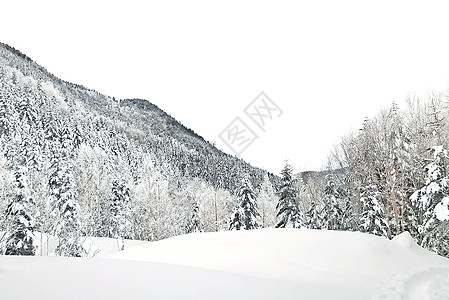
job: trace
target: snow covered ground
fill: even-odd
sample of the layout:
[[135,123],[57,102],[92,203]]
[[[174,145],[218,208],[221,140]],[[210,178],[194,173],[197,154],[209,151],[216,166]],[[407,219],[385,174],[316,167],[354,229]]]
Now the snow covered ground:
[[[91,237],[82,238],[83,247],[86,251],[88,257],[104,257],[110,255],[119,251],[121,244],[117,239],[107,238]],[[57,245],[57,241],[56,237],[52,236],[48,236],[45,234],[40,235],[40,232],[35,232],[33,238],[33,243],[36,249],[36,256],[55,256],[54,253]],[[125,249],[132,247],[143,245],[149,243],[145,241],[133,240],[125,240],[124,245]]]
[[[406,232],[392,241],[363,233],[293,229],[263,229],[263,230],[193,234],[176,237],[153,243],[132,243],[126,250],[112,254],[105,258],[100,257],[83,259],[52,257],[12,257],[0,256],[0,299],[194,299],[449,299],[449,261],[417,246]],[[115,252],[113,241],[102,240],[104,255]]]

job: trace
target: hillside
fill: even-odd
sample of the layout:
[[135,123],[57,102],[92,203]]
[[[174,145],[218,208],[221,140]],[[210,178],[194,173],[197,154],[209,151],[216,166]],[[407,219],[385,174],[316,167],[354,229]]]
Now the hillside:
[[[0,45],[0,210],[5,212],[8,195],[12,194],[17,180],[23,181],[24,193],[35,202],[31,214],[38,216],[36,228],[44,232],[51,230],[52,209],[47,200],[66,189],[79,205],[80,226],[83,234],[97,236],[112,236],[110,208],[113,197],[123,193],[127,208],[128,229],[123,229],[126,237],[147,240],[155,240],[185,233],[193,206],[199,205],[205,217],[204,223],[207,231],[225,229],[235,201],[234,195],[242,177],[249,176],[254,186],[259,187],[266,172],[250,165],[238,158],[224,153],[150,102],[140,99],[115,99],[79,85],[63,81],[50,73],[21,52],[5,44]],[[272,181],[277,179],[270,174]]]
[[[92,126],[109,130],[111,134],[117,135],[127,139],[129,143],[138,142],[142,145],[142,151],[153,150],[152,154],[158,158],[158,164],[162,166],[162,161],[168,161],[177,165],[169,165],[177,172],[183,174],[188,173],[190,177],[200,177],[215,186],[224,188],[233,192],[236,178],[242,172],[248,172],[255,175],[255,182],[260,183],[262,170],[251,166],[245,162],[221,151],[188,128],[181,124],[168,114],[146,100],[138,99],[127,99],[117,100],[76,84],[65,82],[48,72],[19,51],[7,45],[0,43],[0,61],[2,69],[2,98],[6,101],[3,105],[14,106],[13,101],[10,97],[20,98],[26,97],[30,108],[34,110],[36,122],[45,121],[44,115],[49,111],[54,111],[56,121],[61,121],[69,112],[72,124],[59,124],[66,128],[75,129],[79,126],[83,129],[78,138],[87,142],[100,137],[94,137],[95,133],[91,132]],[[208,168],[219,174],[232,174],[236,176],[223,176],[216,178],[211,178],[207,172]],[[105,150],[111,151],[114,141],[105,141]],[[98,123],[93,125],[87,123]]]

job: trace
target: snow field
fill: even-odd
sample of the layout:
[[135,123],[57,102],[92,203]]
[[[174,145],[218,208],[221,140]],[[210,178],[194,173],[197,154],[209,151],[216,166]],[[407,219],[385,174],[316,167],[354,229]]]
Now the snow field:
[[156,242],[124,242],[127,247],[124,251],[117,252],[116,240],[91,238],[92,247],[103,248],[95,258],[34,257],[0,256],[0,287],[1,299],[69,299],[108,299],[320,299],[449,299],[449,261],[417,246],[408,233],[404,233],[392,240],[363,233],[300,229],[263,229],[259,230],[190,234]]

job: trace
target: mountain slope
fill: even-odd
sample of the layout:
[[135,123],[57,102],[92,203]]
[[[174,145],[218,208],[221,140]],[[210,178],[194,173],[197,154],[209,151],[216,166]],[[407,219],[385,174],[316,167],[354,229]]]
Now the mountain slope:
[[[135,137],[130,131],[135,130],[142,134],[144,139],[143,143],[151,146],[155,143],[173,143],[172,148],[181,148],[172,150],[183,157],[175,157],[180,161],[177,168],[181,172],[188,172],[193,176],[205,177],[205,171],[201,172],[195,169],[207,170],[212,169],[218,173],[224,173],[232,176],[224,176],[217,179],[208,177],[208,182],[216,186],[221,186],[232,191],[235,187],[234,177],[238,177],[239,172],[248,172],[256,177],[260,177],[264,171],[253,167],[238,158],[229,155],[219,150],[192,131],[178,122],[172,117],[148,101],[139,99],[125,99],[118,101],[82,86],[66,82],[47,72],[45,68],[38,65],[25,55],[11,47],[0,43],[1,54],[0,61],[3,71],[13,76],[13,84],[20,79],[19,86],[12,86],[5,82],[2,88],[2,93],[21,94],[20,90],[26,89],[27,84],[34,85],[43,90],[44,95],[37,95],[29,94],[28,96],[38,98],[53,109],[58,105],[68,109],[81,124],[85,121],[94,121],[106,123],[102,125],[118,134],[126,134],[130,138]],[[47,103],[52,97],[63,102]],[[151,150],[162,151],[158,145]],[[127,133],[123,127],[123,123],[129,128]],[[39,110],[38,114],[42,115],[45,111]],[[74,114],[80,108],[82,113]],[[36,92],[28,89],[25,93]],[[192,159],[196,163],[189,163]],[[258,178],[256,184],[262,179]],[[4,73],[2,77],[8,77]]]
[[249,175],[255,186],[259,186],[266,171],[251,166],[240,159],[221,152],[202,138],[148,101],[139,99],[129,99],[117,100],[81,86],[63,81],[51,74],[22,53],[7,45],[0,44],[0,160],[0,200],[0,209],[6,208],[8,195],[14,192],[12,187],[15,174],[19,171],[26,177],[28,193],[35,201],[35,215],[40,216],[36,227],[45,232],[52,227],[52,208],[48,206],[50,177],[62,175],[57,169],[64,165],[64,170],[71,179],[66,184],[80,205],[80,220],[83,233],[96,236],[111,236],[111,202],[114,197],[114,187],[120,187],[121,191],[130,197],[123,214],[127,224],[125,237],[153,240],[184,233],[187,229],[192,207],[198,204],[202,210],[206,230],[224,229],[235,201],[233,195],[242,177]]

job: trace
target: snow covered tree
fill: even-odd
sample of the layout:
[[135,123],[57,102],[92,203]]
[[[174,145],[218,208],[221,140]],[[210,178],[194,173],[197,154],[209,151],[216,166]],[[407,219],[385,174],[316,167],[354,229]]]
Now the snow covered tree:
[[27,95],[26,95],[19,97],[18,110],[21,121],[29,126],[33,126],[35,124],[38,117],[37,114],[36,105],[34,99]]
[[350,199],[346,198],[343,203],[341,212],[340,229],[343,230],[355,230],[357,226],[356,227],[357,222],[354,216],[354,211],[351,201],[350,203]]
[[248,177],[244,177],[237,196],[238,196],[239,202],[232,212],[229,225],[229,230],[250,230],[259,228],[260,226],[257,220],[259,216],[256,196]]
[[273,227],[276,222],[276,209],[277,197],[274,190],[269,178],[268,173],[265,173],[263,181],[260,190],[258,198],[259,202],[260,220],[261,226],[264,228],[269,227]]
[[15,179],[13,183],[13,193],[10,197],[10,201],[5,212],[7,220],[7,228],[4,254],[9,255],[35,255],[35,248],[33,245],[34,218],[31,212],[33,203],[28,186],[25,167],[19,167],[14,173]]
[[11,112],[11,106],[9,101],[10,95],[5,92],[7,91],[0,90],[0,137],[4,134],[8,134],[11,130],[12,124],[11,125],[12,120],[10,110]]
[[427,173],[427,178],[423,187],[412,194],[411,201],[418,210],[415,211],[418,225],[418,241],[422,246],[443,255],[448,255],[449,235],[449,227],[444,211],[448,210],[449,184],[449,179],[446,168],[446,165],[449,158],[448,151],[441,146],[434,146],[429,151],[432,158],[430,162],[426,165],[425,169]]
[[279,191],[278,190],[279,201],[276,207],[277,211],[277,215],[278,221],[275,228],[287,227],[300,228],[302,224],[303,220],[303,216],[301,210],[300,210],[296,201],[297,195],[296,189],[294,188],[292,175],[293,171],[292,167],[287,163],[286,163],[281,173],[282,178],[282,182]]
[[388,224],[386,219],[384,210],[381,204],[378,199],[380,194],[377,190],[374,184],[367,184],[362,190],[360,201],[362,202],[362,215],[360,228],[362,232],[370,233],[375,235],[388,237]]
[[308,209],[305,214],[305,226],[310,229],[322,229],[323,227],[323,218],[322,214],[323,208],[320,207],[320,204],[313,200],[310,204]]
[[187,232],[190,233],[198,233],[203,232],[203,225],[201,221],[199,212],[199,208],[198,204],[195,203],[193,207],[193,210],[191,218],[188,225],[188,229]]
[[129,237],[130,233],[131,222],[129,221],[129,217],[130,193],[129,189],[124,181],[114,180],[112,188],[112,196],[110,210],[110,221],[109,236],[117,239],[119,246],[119,250],[124,250],[124,238]]
[[258,218],[259,216],[257,201],[255,193],[253,188],[249,180],[246,176],[243,180],[242,184],[238,193],[239,201],[239,205],[241,209],[241,214],[243,226],[243,229],[250,230],[259,228]]
[[242,210],[240,206],[236,206],[233,210],[233,211],[230,218],[229,225],[229,230],[239,230],[244,229],[243,217]]
[[70,256],[79,257],[83,255],[83,250],[80,235],[80,229],[81,225],[79,219],[80,206],[76,200],[73,185],[73,180],[69,163],[65,157],[56,154],[53,158],[51,168],[48,185],[50,197],[49,201],[53,208],[56,221],[54,225],[54,232],[58,238],[58,242],[55,252],[60,256]]
[[416,189],[416,185],[420,180],[422,172],[421,165],[423,151],[428,147],[428,138],[430,135],[426,134],[426,122],[419,117],[421,108],[415,104],[410,100],[408,103],[409,109],[414,111],[413,115],[404,110],[400,110],[394,102],[387,115],[386,113],[383,120],[381,133],[385,140],[385,145],[383,145],[385,156],[383,166],[383,175],[380,179],[383,203],[384,203],[391,237],[395,236],[406,230],[413,234],[416,230],[411,212],[413,211],[413,206],[409,200],[410,196]]
[[340,229],[340,223],[342,214],[339,201],[341,201],[339,192],[337,190],[334,177],[331,173],[326,176],[326,185],[325,185],[323,201],[324,205],[323,210],[324,208],[324,218],[323,222],[322,227],[331,230],[335,230]]

